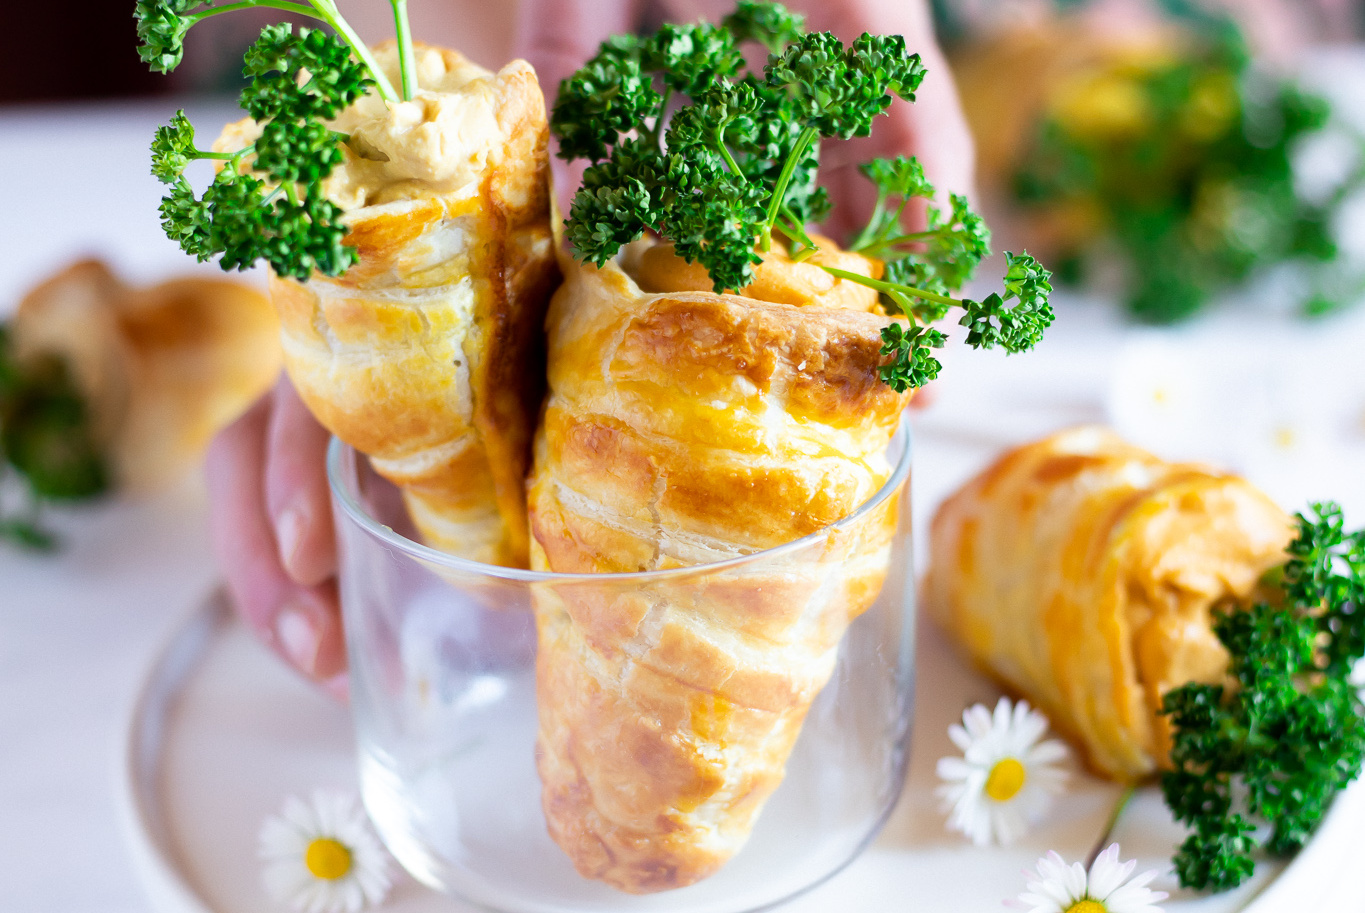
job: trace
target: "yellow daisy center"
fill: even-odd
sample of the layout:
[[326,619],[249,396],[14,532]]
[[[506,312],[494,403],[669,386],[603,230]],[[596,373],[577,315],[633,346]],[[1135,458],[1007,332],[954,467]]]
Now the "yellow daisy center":
[[[1013,798],[1023,787],[1026,779],[1026,772],[1022,763],[1014,758],[1004,758],[994,764],[988,776],[985,786],[985,793],[991,799],[997,802],[1006,802]],[[1081,910],[1080,913],[1093,913],[1093,911]]]
[[1101,902],[1090,899],[1082,899],[1066,909],[1063,913],[1108,913],[1107,908]]
[[305,852],[305,864],[309,872],[318,879],[333,880],[343,878],[352,868],[352,858],[350,850],[334,838],[321,837],[310,841]]

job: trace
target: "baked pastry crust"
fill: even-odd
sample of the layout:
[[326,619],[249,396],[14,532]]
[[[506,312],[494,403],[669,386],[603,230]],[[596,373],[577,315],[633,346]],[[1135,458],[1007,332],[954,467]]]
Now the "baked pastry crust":
[[[525,567],[528,559],[524,483],[529,468],[532,431],[543,390],[543,324],[545,306],[557,274],[549,221],[547,129],[543,98],[530,65],[518,60],[492,75],[450,51],[423,47],[423,72],[435,71],[473,107],[488,106],[495,135],[454,132],[439,147],[441,154],[472,169],[472,179],[449,189],[412,180],[391,182],[367,194],[376,201],[347,212],[347,243],[358,248],[360,260],[341,277],[313,276],[307,283],[271,276],[271,292],[281,317],[286,367],[301,396],[324,427],[370,457],[376,470],[400,487],[416,527],[430,545],[475,561]],[[435,110],[437,102],[423,97],[416,110]]]
[[242,283],[216,279],[180,278],[149,287],[126,286],[101,260],[78,261],[30,291],[21,302],[13,320],[12,331],[17,356],[22,362],[53,353],[65,361],[91,414],[94,440],[107,459],[117,488],[138,493],[164,487],[197,464],[214,433],[234,420],[275,381],[280,369],[278,322],[266,295]]
[[[777,786],[808,707],[831,674],[842,632],[876,597],[886,572],[899,503],[895,495],[838,530],[826,529],[876,494],[891,472],[884,453],[909,396],[894,393],[878,379],[883,318],[861,310],[778,303],[695,290],[645,292],[615,261],[600,269],[565,260],[565,283],[553,298],[548,322],[550,393],[537,439],[530,493],[532,568],[597,574],[678,568],[724,561],[825,531],[814,544],[727,570],[702,569],[641,584],[638,578],[548,584],[536,590],[539,731],[537,758],[549,831],[582,874],[636,894],[684,887],[712,873],[742,847],[766,799]],[[636,249],[623,258],[638,265],[649,252]],[[864,273],[877,265],[859,257]]]
[[1167,463],[1101,428],[1084,426],[1012,450],[944,502],[932,522],[930,567],[923,586],[927,610],[983,670],[1039,706],[1057,728],[1081,747],[1092,770],[1118,781],[1137,781],[1169,763],[1169,723],[1158,712],[1164,692],[1188,682],[1220,683],[1226,674],[1227,654],[1211,630],[1211,609],[1223,601],[1248,597],[1265,571],[1281,561],[1292,534],[1290,518],[1267,497],[1241,478],[1197,465]]

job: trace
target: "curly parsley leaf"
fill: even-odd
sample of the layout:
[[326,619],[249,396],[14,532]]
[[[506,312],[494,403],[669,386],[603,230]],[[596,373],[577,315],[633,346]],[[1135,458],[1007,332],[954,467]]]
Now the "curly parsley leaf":
[[152,157],[152,174],[164,183],[175,183],[192,160],[200,156],[194,145],[195,130],[182,109],[175,114],[170,124],[158,128],[151,147]]
[[290,23],[282,23],[266,27],[245,54],[243,74],[253,80],[241,95],[242,108],[256,121],[331,119],[376,85],[365,65],[353,57],[349,47],[323,30],[302,28],[295,34]]
[[[911,100],[924,72],[918,56],[907,53],[902,38],[864,35],[847,48],[830,33],[803,33],[800,19],[776,4],[744,2],[721,25],[666,25],[650,36],[609,38],[590,62],[564,82],[550,119],[563,157],[595,161],[570,213],[567,230],[576,251],[593,262],[604,263],[626,240],[650,229],[673,241],[681,256],[707,266],[716,290],[747,286],[758,258],[753,249],[768,246],[775,226],[805,242],[804,224],[828,214],[828,196],[817,184],[819,138],[868,135],[872,121],[898,96]],[[746,72],[739,42],[757,40],[775,52],[761,73]],[[607,206],[617,202],[631,205],[624,213],[613,214]],[[685,102],[675,111],[668,106],[674,97]]]
[[14,355],[5,326],[0,325],[0,482],[9,468],[23,481],[29,507],[19,515],[0,515],[0,539],[34,550],[49,550],[56,547],[56,539],[39,524],[39,506],[46,500],[82,500],[100,495],[108,488],[109,478],[105,460],[95,441],[88,410],[64,361],[52,355],[20,363]]
[[672,91],[694,98],[720,82],[732,80],[745,63],[734,36],[728,29],[707,23],[696,23],[688,25],[664,24],[656,33],[641,44],[641,66],[644,71],[660,74],[663,84]]
[[[217,257],[223,270],[245,270],[262,259],[279,275],[305,281],[314,271],[339,276],[356,261],[356,250],[342,243],[347,233],[340,208],[325,198],[321,184],[344,159],[343,136],[323,123],[373,87],[373,82],[343,43],[322,31],[283,25],[267,27],[246,54],[246,72],[254,79],[243,93],[243,105],[262,126],[257,142],[235,153],[207,152],[194,147],[194,130],[182,112],[158,131],[152,143],[153,172],[172,187],[160,206],[163,228],[183,249],[203,262]],[[213,158],[224,164],[199,198],[182,172],[190,161]]]
[[737,42],[754,41],[764,46],[773,54],[779,53],[786,45],[799,39],[804,32],[804,16],[789,11],[778,4],[740,0],[735,10],[722,19],[722,25],[733,34]]
[[890,356],[890,360],[879,369],[879,375],[883,382],[898,392],[902,392],[923,386],[937,377],[942,366],[938,359],[932,356],[929,350],[944,347],[947,338],[938,330],[921,325],[896,322],[884,327],[881,332],[883,343],[880,354]]
[[140,58],[156,72],[169,73],[179,65],[183,57],[184,37],[195,20],[185,15],[188,11],[201,5],[203,0],[137,0],[134,14],[137,20],[138,50]]
[[908,54],[902,36],[861,35],[847,50],[831,32],[806,33],[770,59],[764,71],[767,87],[784,93],[789,101],[788,114],[822,137],[843,139],[870,135],[873,119],[891,105],[893,94],[912,102],[925,71],[918,54]]
[[657,122],[662,113],[663,96],[654,89],[651,76],[641,66],[639,40],[633,36],[617,36],[605,41],[598,53],[570,77],[561,82],[550,120],[551,128],[559,140],[559,156],[567,160],[583,158],[596,162],[606,158],[611,147],[616,145],[622,135],[648,122]]
[[1365,650],[1365,630],[1360,582],[1365,560],[1365,535],[1346,532],[1339,506],[1319,503],[1297,517],[1298,531],[1282,570],[1262,582],[1279,593],[1277,600],[1219,610],[1213,630],[1229,653],[1229,674],[1234,687],[1188,684],[1165,694],[1162,709],[1173,727],[1172,769],[1162,777],[1163,794],[1175,817],[1192,829],[1174,859],[1183,886],[1224,891],[1242,882],[1253,870],[1255,820],[1269,825],[1264,847],[1276,855],[1292,852],[1306,843],[1336,793],[1357,776],[1365,756],[1365,707],[1348,675]]
[[1053,322],[1054,314],[1048,302],[1051,286],[1049,281],[1051,274],[1027,253],[1017,255],[1006,251],[1007,265],[1004,297],[994,292],[979,302],[963,300],[964,314],[959,324],[968,328],[967,344],[975,348],[1001,347],[1011,354],[1029,350],[1040,341],[1046,328]]

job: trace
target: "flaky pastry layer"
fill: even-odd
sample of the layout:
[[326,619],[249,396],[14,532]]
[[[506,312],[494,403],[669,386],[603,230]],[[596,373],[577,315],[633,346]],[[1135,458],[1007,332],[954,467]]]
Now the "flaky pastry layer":
[[[530,65],[517,60],[493,75],[450,51],[419,46],[418,78],[424,87],[414,100],[386,107],[369,96],[337,119],[365,142],[365,158],[351,149],[328,191],[360,205],[347,211],[348,244],[357,247],[360,261],[339,278],[314,275],[306,284],[271,276],[271,291],[282,321],[286,368],[304,400],[328,430],[370,457],[377,472],[400,486],[413,521],[428,544],[463,557],[494,564],[525,566],[528,560],[524,482],[529,466],[531,436],[543,389],[541,325],[549,292],[557,276],[549,222],[547,131],[543,98]],[[379,60],[394,65],[392,48],[379,48]]]
[[1158,714],[1163,693],[1188,682],[1220,683],[1226,673],[1227,655],[1211,629],[1211,608],[1226,600],[1246,598],[1266,570],[1282,560],[1293,529],[1285,512],[1241,478],[1196,465],[1167,463],[1099,427],[1073,429],[1011,451],[943,503],[932,524],[930,566],[924,585],[926,607],[980,667],[1041,708],[1057,728],[1077,742],[1094,771],[1125,782],[1145,777],[1169,761],[1170,735],[1167,720]]
[[[877,379],[884,317],[873,315],[862,291],[824,283],[822,303],[768,301],[689,288],[688,271],[670,252],[635,248],[625,258],[654,291],[647,292],[615,262],[600,270],[568,261],[548,318],[550,393],[536,443],[530,498],[533,568],[600,573],[691,567],[747,555],[826,530],[809,547],[722,571],[706,569],[646,584],[612,581],[543,587],[537,592],[539,733],[537,755],[549,831],[583,874],[636,894],[681,887],[710,875],[742,847],[765,800],[778,785],[806,712],[832,672],[842,632],[876,597],[886,572],[899,502],[892,496],[842,530],[825,529],[876,494],[890,474],[885,452],[907,399]],[[784,295],[810,281],[791,262],[775,256],[763,268],[765,284],[745,291]],[[847,254],[867,274],[878,264]]]

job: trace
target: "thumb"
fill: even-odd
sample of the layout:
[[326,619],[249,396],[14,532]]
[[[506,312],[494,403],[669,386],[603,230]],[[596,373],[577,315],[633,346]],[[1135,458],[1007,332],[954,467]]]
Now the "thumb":
[[[534,68],[548,105],[553,105],[560,84],[595,54],[602,40],[610,35],[633,32],[640,15],[641,0],[524,0],[519,5],[513,45],[514,54],[527,60]],[[568,164],[557,156],[557,143],[552,139],[551,160],[557,198],[563,212],[568,212],[568,203],[581,180],[583,163]]]

